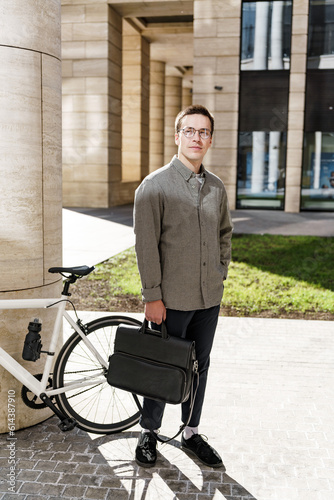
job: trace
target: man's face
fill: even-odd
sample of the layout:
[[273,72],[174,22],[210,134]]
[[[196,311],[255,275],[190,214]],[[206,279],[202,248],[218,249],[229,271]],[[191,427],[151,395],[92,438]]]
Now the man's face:
[[187,166],[193,166],[197,168],[200,166],[205,155],[212,143],[212,138],[203,139],[199,134],[198,130],[207,129],[211,132],[211,124],[210,119],[206,116],[198,114],[187,115],[183,118],[181,126],[182,129],[189,127],[196,129],[197,131],[193,137],[187,138],[181,130],[179,133],[175,134],[175,142],[178,146],[178,157],[182,163],[183,163]]

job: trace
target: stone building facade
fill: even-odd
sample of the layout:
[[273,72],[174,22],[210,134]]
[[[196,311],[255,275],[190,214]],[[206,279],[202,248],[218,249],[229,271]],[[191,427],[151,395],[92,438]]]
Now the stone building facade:
[[[332,45],[328,41],[333,33],[333,7],[331,1],[303,0],[284,1],[200,0],[135,1],[113,0],[62,0],[63,116],[63,158],[64,206],[103,207],[132,202],[134,189],[146,174],[166,163],[176,151],[174,140],[174,118],[179,110],[190,103],[202,103],[214,113],[216,124],[213,146],[206,160],[206,166],[223,179],[232,208],[278,209],[293,212],[304,210],[333,210],[334,168],[332,181],[322,182],[322,176],[330,177],[334,163],[333,114],[324,110],[317,125],[313,121],[312,108],[331,107],[334,95],[329,83],[333,72]],[[320,80],[326,90],[326,98],[310,107],[307,91]],[[319,31],[323,30],[323,39],[319,40]]]

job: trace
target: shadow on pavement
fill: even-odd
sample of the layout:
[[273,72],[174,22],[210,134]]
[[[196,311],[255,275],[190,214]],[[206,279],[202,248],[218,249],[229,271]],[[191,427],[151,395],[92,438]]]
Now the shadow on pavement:
[[[175,440],[158,448],[159,452],[156,467],[147,469],[138,466],[134,459],[135,448],[140,431],[129,431],[114,435],[90,435],[79,429],[66,433],[59,432],[56,416],[40,424],[16,432],[16,477],[15,494],[18,499],[25,499],[27,495],[39,494],[39,498],[86,498],[122,500],[137,499],[173,500],[180,499],[195,500],[198,494],[205,495],[205,499],[213,499],[217,491],[230,500],[257,500],[254,496],[243,486],[227,474],[219,470],[204,466],[187,456],[180,448],[180,443]],[[8,483],[6,462],[6,434],[0,436],[1,450],[1,461],[0,492],[8,492]]]

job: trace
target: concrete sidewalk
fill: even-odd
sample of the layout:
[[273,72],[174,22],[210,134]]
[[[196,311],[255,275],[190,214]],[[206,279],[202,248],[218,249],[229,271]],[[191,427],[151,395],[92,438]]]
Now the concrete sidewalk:
[[[78,430],[63,434],[57,427],[58,420],[54,417],[34,427],[16,432],[16,494],[8,489],[9,456],[7,435],[0,435],[0,499],[35,500],[80,499],[153,500],[331,500],[334,496],[334,326],[332,322],[220,317],[212,355],[208,386],[201,430],[222,455],[226,468],[226,473],[203,466],[195,459],[189,458],[181,449],[178,439],[169,444],[159,445],[159,455],[156,467],[149,469],[139,468],[133,458],[139,430],[138,426],[118,435],[94,436]],[[111,209],[64,210],[64,265],[96,264],[133,244],[132,206]],[[234,211],[235,232],[247,232],[281,234],[314,234],[324,236],[334,236],[334,214],[286,214],[282,212]],[[168,405],[161,434],[170,436],[180,425],[180,409]],[[102,313],[82,312],[82,320],[89,321]]]
[[102,262],[134,245],[134,235],[132,225],[132,206],[116,207],[120,210],[107,210],[108,219],[104,215],[104,209],[91,211],[88,208],[88,214],[75,210],[63,209],[63,266],[93,265]]

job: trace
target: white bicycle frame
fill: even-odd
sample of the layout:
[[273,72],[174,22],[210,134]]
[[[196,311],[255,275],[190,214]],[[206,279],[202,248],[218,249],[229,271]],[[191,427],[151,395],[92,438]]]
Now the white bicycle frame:
[[66,384],[62,387],[55,389],[50,388],[46,389],[60,332],[62,324],[63,316],[67,321],[80,336],[87,347],[93,354],[103,367],[108,368],[108,360],[105,360],[94,347],[79,326],[73,320],[65,309],[66,305],[66,300],[64,296],[64,299],[60,298],[38,299],[24,299],[0,300],[0,310],[19,309],[33,309],[56,308],[58,309],[56,318],[44,367],[41,381],[37,380],[29,371],[22,366],[0,346],[0,365],[2,366],[33,393],[38,396],[45,393],[48,397],[81,387],[91,385],[105,381],[105,377],[101,374],[82,378],[72,383]]

